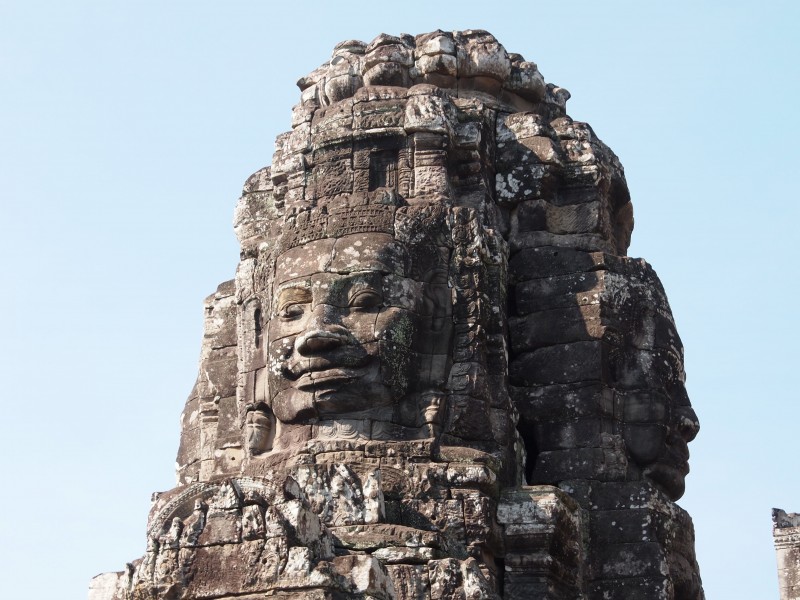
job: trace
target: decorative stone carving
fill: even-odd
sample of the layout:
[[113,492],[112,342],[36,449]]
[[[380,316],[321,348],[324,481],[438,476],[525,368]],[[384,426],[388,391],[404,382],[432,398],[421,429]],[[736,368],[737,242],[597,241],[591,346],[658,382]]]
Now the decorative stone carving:
[[634,221],[621,163],[586,125],[566,115],[567,90],[545,83],[535,64],[507,51],[489,33],[478,30],[342,42],[328,62],[300,81],[301,99],[292,116],[292,131],[278,137],[272,164],[249,177],[235,212],[235,229],[243,250],[235,278],[208,298],[200,377],[183,413],[177,488],[156,497],[148,524],[147,553],[125,573],[93,582],[92,600],[163,598],[377,598],[416,599],[493,598],[618,598],[699,600],[703,595],[694,554],[691,520],[674,502],[683,494],[688,449],[699,427],[684,388],[683,352],[662,287],[646,262],[625,257]]

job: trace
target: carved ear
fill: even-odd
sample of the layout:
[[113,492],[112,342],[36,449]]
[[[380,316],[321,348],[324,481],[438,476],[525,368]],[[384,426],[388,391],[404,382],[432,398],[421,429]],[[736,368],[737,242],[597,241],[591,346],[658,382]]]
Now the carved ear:
[[242,307],[242,318],[238,336],[240,355],[245,370],[249,371],[263,365],[265,333],[264,328],[264,317],[261,302],[258,297],[250,297]]
[[246,414],[245,435],[246,446],[250,455],[255,456],[271,450],[273,446],[275,435],[275,427],[274,416],[270,408],[263,403],[259,403],[256,407],[250,406]]
[[431,323],[432,331],[437,332],[441,331],[449,323],[451,323],[452,305],[451,294],[450,289],[447,284],[447,272],[443,269],[436,269],[426,274],[424,281],[426,285],[424,287],[424,313],[431,318]]

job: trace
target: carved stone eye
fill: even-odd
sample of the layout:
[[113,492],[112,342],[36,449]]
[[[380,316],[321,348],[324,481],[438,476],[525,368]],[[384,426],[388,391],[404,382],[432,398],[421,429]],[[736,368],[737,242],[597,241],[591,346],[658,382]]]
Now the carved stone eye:
[[280,293],[277,304],[276,316],[284,320],[292,320],[300,317],[305,313],[312,300],[312,296],[311,292],[308,288],[301,286],[296,287],[290,287],[285,289]]
[[369,310],[378,307],[382,304],[383,300],[382,296],[378,293],[372,290],[363,290],[356,293],[350,298],[349,305],[352,308],[363,310]]
[[278,315],[280,318],[289,320],[298,318],[304,314],[305,310],[306,304],[297,302],[287,303],[278,308]]

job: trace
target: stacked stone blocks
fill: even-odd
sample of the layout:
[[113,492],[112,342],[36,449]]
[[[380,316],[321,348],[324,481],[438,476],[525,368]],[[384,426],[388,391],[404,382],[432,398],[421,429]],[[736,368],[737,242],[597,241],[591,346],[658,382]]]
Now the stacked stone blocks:
[[507,51],[489,33],[480,30],[342,42],[328,62],[298,82],[302,99],[292,112],[292,130],[277,137],[272,164],[247,179],[233,222],[242,250],[236,277],[208,298],[199,377],[183,413],[177,488],[158,496],[149,519],[147,554],[121,574],[95,580],[93,600],[144,598],[394,598],[701,599],[702,595],[690,518],[675,502],[683,493],[689,443],[699,427],[684,388],[683,351],[661,283],[647,262],[625,257],[634,221],[622,165],[590,128],[566,115],[567,90],[545,83],[535,64]]

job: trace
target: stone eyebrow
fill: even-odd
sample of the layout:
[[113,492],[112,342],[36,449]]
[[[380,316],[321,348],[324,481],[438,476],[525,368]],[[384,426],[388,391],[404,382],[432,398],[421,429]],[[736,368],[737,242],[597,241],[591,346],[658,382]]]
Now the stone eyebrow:
[[362,275],[375,273],[380,275],[397,274],[397,270],[385,262],[380,260],[371,262],[367,265],[360,265],[356,267],[348,269],[329,269],[327,272],[344,276],[358,275]]
[[376,281],[374,277],[354,277],[350,282],[348,290],[348,296],[351,297],[360,292],[366,290],[374,291],[383,295],[383,291],[382,278],[380,278]]
[[285,305],[289,303],[308,303],[312,301],[312,293],[310,289],[304,286],[291,286],[280,290],[276,303],[278,310]]

